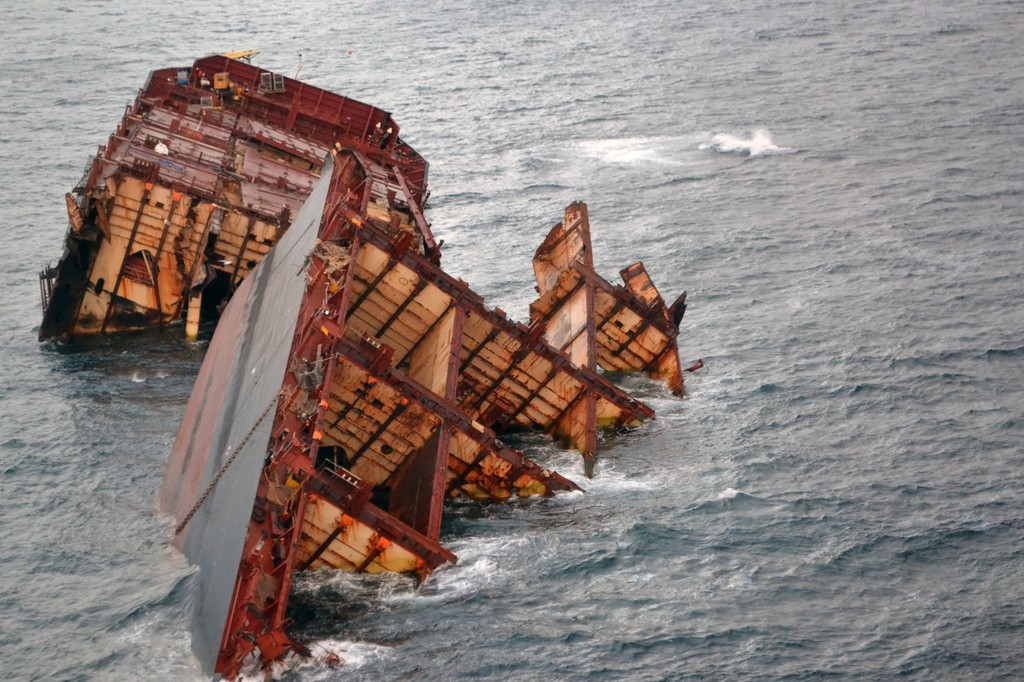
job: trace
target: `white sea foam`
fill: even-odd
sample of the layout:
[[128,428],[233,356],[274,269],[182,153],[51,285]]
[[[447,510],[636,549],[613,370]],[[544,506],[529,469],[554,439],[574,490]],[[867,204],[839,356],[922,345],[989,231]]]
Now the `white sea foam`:
[[725,133],[720,133],[713,136],[710,142],[702,143],[699,148],[703,150],[711,150],[723,153],[730,153],[753,157],[774,154],[780,154],[792,152],[791,148],[777,146],[772,140],[769,132],[764,129],[757,129],[750,138],[743,138]]
[[615,493],[637,491],[648,491],[665,487],[666,481],[661,477],[639,473],[627,465],[622,472],[617,469],[615,463],[602,461],[599,453],[597,463],[597,470],[594,478],[586,482],[590,485],[587,489],[591,494]]
[[520,553],[533,541],[525,535],[493,537],[483,540],[476,538],[468,541],[455,543],[448,547],[460,558],[457,565],[446,565],[433,574],[430,581],[420,593],[420,597],[435,598],[446,601],[474,593],[485,587],[514,578],[510,572],[506,558]]
[[720,500],[733,499],[739,494],[737,490],[733,488],[729,487],[717,495],[716,500]]
[[635,138],[617,138],[581,141],[578,145],[584,155],[604,163],[620,165],[642,165],[646,164],[679,165],[683,163],[675,157],[673,140],[666,138],[633,137]]
[[[392,655],[392,649],[386,646],[365,642],[346,641],[330,639],[324,639],[309,644],[311,657],[289,656],[271,667],[270,676],[275,680],[287,673],[298,674],[303,680],[319,680],[336,679],[341,671],[349,673],[368,664],[387,658]],[[243,668],[241,679],[245,682],[262,682],[268,677],[253,660],[252,665]]]
[[131,377],[131,381],[135,383],[142,383],[146,381],[146,378],[142,376],[136,370]]

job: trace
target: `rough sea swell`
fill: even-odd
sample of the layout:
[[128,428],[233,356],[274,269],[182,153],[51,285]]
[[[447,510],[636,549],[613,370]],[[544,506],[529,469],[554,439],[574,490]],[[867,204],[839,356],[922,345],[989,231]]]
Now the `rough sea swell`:
[[[596,476],[586,492],[516,505],[453,507],[442,538],[461,558],[417,591],[407,579],[304,575],[293,602],[297,636],[346,662],[338,669],[316,660],[285,674],[294,679],[887,679],[1021,679],[1024,629],[1024,414],[1024,238],[1024,78],[1019,47],[1024,17],[1013,2],[903,8],[880,2],[778,3],[460,3],[430,10],[413,3],[361,3],[312,11],[262,2],[245,7],[187,1],[153,9],[125,2],[4,4],[0,163],[4,185],[0,391],[0,671],[6,679],[199,679],[188,641],[191,570],[169,546],[172,523],[155,512],[164,463],[203,351],[178,331],[100,342],[81,353],[39,344],[36,271],[59,252],[66,219],[61,201],[151,69],[230,49],[261,49],[260,64],[292,74],[302,52],[303,79],[389,109],[431,165],[431,223],[445,243],[445,267],[520,320],[533,296],[530,256],[567,202],[589,203],[598,269],[608,276],[641,259],[667,297],[690,290],[681,344],[684,360],[705,358],[681,402],[642,378],[621,380],[658,411],[658,419],[630,432],[606,434]],[[580,481],[579,458],[539,440],[520,444],[539,460]]]

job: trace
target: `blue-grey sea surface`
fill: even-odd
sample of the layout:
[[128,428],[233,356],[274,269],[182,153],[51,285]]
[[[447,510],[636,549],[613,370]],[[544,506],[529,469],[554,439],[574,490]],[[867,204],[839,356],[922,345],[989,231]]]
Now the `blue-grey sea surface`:
[[418,590],[406,577],[317,573],[300,578],[292,602],[295,633],[317,656],[280,672],[288,680],[881,680],[1021,680],[1024,672],[1024,10],[1018,2],[773,1],[417,2],[275,3],[0,0],[0,230],[0,678],[31,680],[201,680],[190,646],[193,569],[169,546],[173,523],[155,508],[164,465],[206,345],[187,342],[180,328],[66,348],[35,342],[40,318],[36,272],[59,257],[67,222],[63,200],[151,71],[228,50],[259,49],[258,64],[390,110],[431,166],[431,223],[445,243],[445,267],[519,320],[529,316],[532,252],[574,199],[589,204],[597,268],[607,277],[641,259],[667,299],[688,289],[690,306],[680,333],[683,362],[705,359],[681,401],[644,377],[616,380],[657,410],[657,419],[633,430],[603,434],[597,476],[587,482],[578,456],[535,438],[515,442],[539,461],[585,484],[586,492],[503,506],[456,505],[447,512],[442,541],[460,556]]

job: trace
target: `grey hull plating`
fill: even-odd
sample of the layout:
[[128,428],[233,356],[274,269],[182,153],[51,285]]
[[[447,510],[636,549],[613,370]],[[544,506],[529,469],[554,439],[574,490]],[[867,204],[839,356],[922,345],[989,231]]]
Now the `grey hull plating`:
[[333,170],[333,159],[327,158],[321,179],[303,206],[288,232],[235,293],[219,322],[192,393],[170,457],[160,499],[161,509],[181,524],[232,455],[233,461],[176,539],[176,543],[198,570],[192,646],[205,671],[212,673],[218,653],[272,425],[266,409],[279,396],[305,283],[304,263],[314,247]]

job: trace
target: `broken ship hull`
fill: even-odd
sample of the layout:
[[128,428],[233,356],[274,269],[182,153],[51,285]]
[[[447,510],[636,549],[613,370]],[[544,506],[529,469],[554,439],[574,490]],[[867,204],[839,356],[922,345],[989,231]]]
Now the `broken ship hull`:
[[65,198],[70,222],[60,263],[39,273],[44,314],[38,338],[69,341],[82,336],[158,327],[188,317],[193,335],[201,315],[213,316],[287,229],[319,177],[324,155],[337,144],[361,148],[364,154],[385,159],[420,204],[426,192],[427,163],[399,138],[399,127],[385,111],[224,56],[210,56],[187,67],[154,71],[105,145],[100,147],[77,186]]
[[434,243],[417,202],[385,166],[352,148],[336,152],[286,235],[237,291],[218,325],[173,448],[160,503],[177,520],[176,543],[200,569],[193,646],[205,669],[231,678],[254,657],[266,664],[303,647],[288,636],[287,603],[294,572],[327,568],[364,572],[408,572],[423,577],[455,557],[439,543],[444,500],[463,497],[487,502],[579,489],[574,483],[501,443],[500,433],[514,428],[538,430],[582,452],[590,476],[600,427],[631,426],[654,416],[652,410],[609,382],[599,369],[644,371],[682,391],[673,319],[681,316],[682,300],[667,308],[639,264],[624,271],[625,286],[613,286],[592,271],[586,206],[574,203],[534,257],[541,297],[531,309],[531,325],[513,322],[439,267]]

